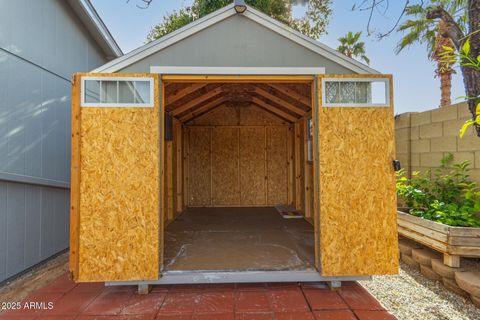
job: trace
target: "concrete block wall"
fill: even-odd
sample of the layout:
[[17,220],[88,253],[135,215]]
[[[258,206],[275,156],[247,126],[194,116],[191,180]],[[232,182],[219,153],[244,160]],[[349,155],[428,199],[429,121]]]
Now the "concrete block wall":
[[468,159],[471,169],[470,174],[472,179],[480,183],[480,138],[474,134],[473,128],[469,128],[462,139],[458,136],[462,126],[465,121],[471,118],[466,102],[463,102],[446,107],[415,113],[406,113],[396,116],[395,122],[397,159],[401,161],[402,167],[406,169],[409,175],[414,171],[424,171],[438,167],[441,159],[446,153],[452,153],[454,156],[454,162],[457,163]]

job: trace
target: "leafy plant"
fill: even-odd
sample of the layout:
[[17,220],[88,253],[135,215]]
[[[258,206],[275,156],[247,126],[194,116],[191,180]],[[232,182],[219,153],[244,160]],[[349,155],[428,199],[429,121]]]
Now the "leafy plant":
[[[443,52],[440,56],[444,66],[444,68],[449,68],[458,61],[459,61],[461,67],[471,69],[480,72],[480,55],[476,57],[471,57],[471,50],[470,37],[464,43],[458,53],[456,53],[454,48],[447,46],[443,46]],[[475,115],[470,119],[465,122],[460,130],[460,138],[462,138],[468,128],[473,125],[480,126],[480,95],[475,97],[465,97],[469,100],[473,100],[476,106]]]
[[[331,5],[331,0],[311,0],[307,2],[296,0],[246,0],[245,2],[249,5],[311,38],[318,39],[322,34],[326,33],[326,29],[332,12]],[[147,37],[148,42],[155,40],[219,9],[233,2],[233,0],[192,0],[190,6],[184,7],[169,14],[163,17],[163,21],[152,27]],[[293,6],[300,2],[306,4],[306,10],[304,15],[299,18],[293,17]]]
[[480,189],[475,182],[471,181],[468,174],[470,163],[467,161],[451,165],[453,158],[453,154],[448,154],[442,158],[439,167],[433,171],[429,170],[423,173],[417,171],[413,172],[410,179],[405,176],[405,170],[400,170],[397,174],[397,181],[396,186],[397,194],[405,203],[409,209],[409,213],[415,216],[452,226],[473,227],[480,227],[480,219],[477,215],[480,211]]
[[351,58],[355,58],[363,60],[367,64],[371,63],[369,59],[366,55],[365,47],[365,43],[360,40],[361,32],[354,33],[350,31],[343,37],[337,38],[340,43],[337,49],[337,51]]
[[462,9],[468,5],[466,0],[432,0],[409,5],[405,8],[405,15],[407,19],[399,25],[398,31],[404,33],[396,48],[396,53],[398,54],[405,49],[415,44],[425,44],[428,52],[428,58],[436,62],[437,66],[434,75],[440,79],[440,85],[441,93],[440,106],[446,106],[451,104],[452,75],[456,71],[452,68],[447,68],[442,61],[441,56],[444,52],[443,47],[454,47],[453,41],[445,35],[447,27],[443,20],[435,20],[427,18],[428,12],[439,6],[443,8],[450,15],[461,30],[466,33],[467,10]]

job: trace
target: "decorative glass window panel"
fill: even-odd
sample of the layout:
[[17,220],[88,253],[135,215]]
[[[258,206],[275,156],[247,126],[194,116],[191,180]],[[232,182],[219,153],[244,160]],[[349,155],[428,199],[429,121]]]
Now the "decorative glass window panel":
[[84,107],[153,107],[154,103],[153,98],[153,86],[154,82],[152,78],[100,77],[82,77],[82,100],[81,105]]
[[339,87],[340,83],[338,82],[326,82],[326,102],[329,103],[338,103],[339,101]]
[[371,95],[371,84],[367,82],[356,82],[355,85],[355,103],[370,103],[372,102]]
[[390,86],[390,80],[387,78],[353,78],[349,79],[345,78],[332,78],[330,79],[324,78],[322,87],[324,91],[322,95],[323,99],[323,105],[327,107],[390,107],[390,101],[389,93]]
[[355,103],[355,83],[353,82],[341,82],[340,85],[340,103]]

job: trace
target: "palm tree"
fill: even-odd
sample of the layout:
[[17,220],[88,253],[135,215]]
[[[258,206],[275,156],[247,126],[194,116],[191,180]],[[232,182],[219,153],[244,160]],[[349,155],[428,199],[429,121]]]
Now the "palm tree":
[[354,33],[350,31],[347,35],[338,39],[340,43],[339,47],[337,49],[339,52],[351,58],[355,58],[363,60],[365,63],[369,64],[370,62],[369,58],[366,56],[365,47],[365,43],[360,41],[361,32]]
[[[405,14],[413,19],[407,20],[399,26],[398,31],[407,32],[399,42],[396,49],[397,54],[406,48],[416,43],[422,44],[426,44],[428,52],[429,59],[436,61],[437,67],[434,74],[440,79],[440,88],[441,92],[440,107],[451,105],[451,100],[452,74],[455,73],[451,66],[443,61],[442,56],[445,47],[455,48],[454,44],[450,38],[444,37],[446,27],[443,20],[436,21],[427,19],[427,13],[431,7],[419,5],[407,6]],[[461,10],[466,4],[466,0],[437,0],[435,5],[440,5],[456,19],[459,26],[465,29],[465,25],[466,19],[465,12]]]

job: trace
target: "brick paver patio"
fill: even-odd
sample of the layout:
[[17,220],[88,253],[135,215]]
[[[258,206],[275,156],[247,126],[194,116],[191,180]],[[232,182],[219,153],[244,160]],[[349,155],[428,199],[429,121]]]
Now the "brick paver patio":
[[[351,320],[386,320],[395,319],[365,289],[355,282],[344,283],[341,291],[332,291],[323,284],[306,284],[284,283],[268,284],[264,283],[254,284],[239,284],[154,286],[149,295],[137,295],[135,291],[136,287],[106,287],[101,283],[75,284],[64,275],[32,294],[21,303],[22,307],[29,302],[43,302],[45,306],[44,310],[23,308],[19,310],[12,310],[0,315],[0,319],[30,319],[39,320],[52,319],[105,320],[109,319],[118,320],[128,319],[145,320],[161,319],[176,320],[228,320],[232,319],[251,320]],[[53,302],[53,307],[48,310],[48,302]]]

